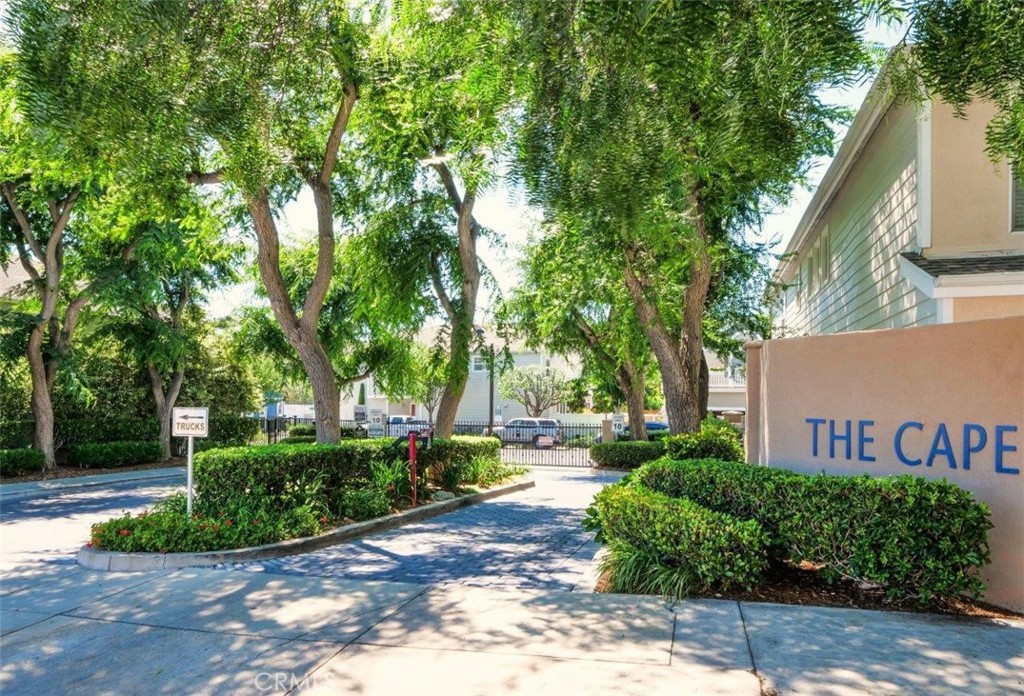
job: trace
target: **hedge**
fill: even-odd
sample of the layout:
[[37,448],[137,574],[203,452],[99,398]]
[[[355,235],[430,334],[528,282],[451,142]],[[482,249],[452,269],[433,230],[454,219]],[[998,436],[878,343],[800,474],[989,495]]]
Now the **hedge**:
[[316,433],[316,428],[315,424],[297,424],[289,427],[287,431],[289,437],[296,436],[313,436],[315,439]]
[[316,442],[316,435],[293,435],[289,434],[288,436],[279,440],[277,444],[310,444]]
[[645,463],[662,457],[665,453],[665,447],[662,441],[617,441],[592,445],[589,449],[590,458],[597,466],[620,469],[633,469]]
[[742,438],[738,430],[728,422],[714,417],[709,417],[702,422],[698,432],[668,436],[664,438],[665,447],[670,457],[677,460],[700,459],[716,459],[724,461],[743,462],[745,458]]
[[44,458],[42,451],[29,448],[16,448],[12,449],[0,450],[0,476],[15,476],[25,473],[43,470]]
[[[159,439],[160,430],[158,418],[98,418],[64,419],[55,421],[54,437],[57,447],[68,447],[87,444],[132,441],[155,441]],[[205,439],[218,445],[231,444],[241,446],[249,443],[260,432],[260,420],[251,417],[232,415],[216,415],[210,417],[210,437]],[[30,446],[33,438],[34,421],[2,421],[0,425],[0,448],[18,448]]]
[[126,466],[143,463],[155,462],[162,460],[162,449],[159,442],[135,441],[125,441],[121,442],[94,443],[72,446],[68,451],[68,464],[85,468],[104,468]]
[[685,498],[711,509],[741,519],[757,520],[770,536],[769,553],[774,560],[795,563],[806,560],[823,565],[822,575],[830,581],[841,577],[885,586],[889,599],[915,597],[924,604],[942,597],[979,596],[985,586],[977,571],[991,560],[986,531],[992,527],[988,508],[952,482],[908,476],[871,477],[867,476],[808,475],[781,469],[710,460],[676,462],[664,459],[646,464],[632,475],[634,483],[676,498]]
[[369,479],[371,461],[402,455],[390,440],[375,439],[349,441],[335,445],[297,444],[284,444],[216,449],[196,454],[194,461],[195,489],[209,507],[215,508],[243,492],[259,489],[272,498],[281,500],[288,489],[305,478],[318,478],[326,491],[338,490],[354,479]]
[[[216,507],[217,501],[228,500],[239,492],[261,487],[270,497],[279,498],[298,481],[312,477],[318,478],[325,491],[330,492],[344,488],[354,479],[370,479],[370,462],[408,458],[408,442],[397,442],[391,438],[345,440],[335,445],[319,445],[310,443],[226,448],[199,453],[195,457],[195,483],[197,492]],[[419,451],[419,468],[439,478],[441,469],[453,462],[467,462],[477,456],[498,460],[501,444],[494,438],[474,437],[456,437],[450,440],[434,439],[430,449]]]
[[755,520],[740,520],[730,515],[710,510],[689,500],[675,498],[640,487],[619,485],[605,488],[596,496],[595,506],[603,537],[611,549],[604,568],[609,571],[613,590],[636,593],[651,593],[679,597],[692,592],[741,586],[748,589],[760,581],[767,566],[767,535]]

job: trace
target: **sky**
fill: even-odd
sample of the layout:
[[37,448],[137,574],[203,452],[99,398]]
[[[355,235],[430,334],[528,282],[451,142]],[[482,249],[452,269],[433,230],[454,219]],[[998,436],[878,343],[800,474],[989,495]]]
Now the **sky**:
[[[498,185],[479,196],[475,208],[475,214],[479,222],[496,233],[497,238],[503,240],[503,245],[497,246],[484,239],[479,246],[480,258],[494,276],[502,292],[509,292],[518,282],[517,264],[521,256],[521,250],[531,232],[537,229],[540,214],[525,205],[519,192]],[[747,230],[747,237],[761,241],[777,241],[776,251],[781,253],[792,235],[817,186],[831,162],[831,158],[819,158],[811,164],[807,177],[807,186],[796,187],[788,204],[770,212],[764,219],[762,230]],[[315,228],[315,211],[311,194],[305,189],[295,201],[285,206],[278,220],[284,242],[310,235]],[[208,298],[208,310],[214,318],[227,315],[239,305],[259,302],[250,283],[222,289]],[[856,109],[863,101],[871,85],[871,79],[866,79],[859,84],[845,88],[825,90],[820,95],[823,101]],[[872,26],[866,33],[866,39],[888,47],[896,45],[905,35],[905,26]],[[487,309],[493,299],[482,290],[480,306]],[[836,149],[845,133],[845,127],[837,136]],[[477,320],[487,321],[485,315]]]

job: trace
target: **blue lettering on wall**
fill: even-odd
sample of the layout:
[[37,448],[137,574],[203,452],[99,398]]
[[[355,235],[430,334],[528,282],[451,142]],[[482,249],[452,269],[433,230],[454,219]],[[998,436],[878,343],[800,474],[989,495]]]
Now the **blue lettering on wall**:
[[866,428],[874,426],[874,421],[870,420],[860,420],[858,423],[858,460],[864,462],[872,462],[876,461],[876,457],[872,455],[868,455],[865,451],[865,446],[874,442],[874,438],[866,436]]
[[818,426],[823,424],[827,421],[822,418],[808,418],[804,421],[812,425],[812,457],[818,457]]
[[828,423],[829,429],[829,457],[835,460],[835,446],[837,441],[845,441],[845,459],[851,460],[851,447],[852,443],[851,426],[851,420],[844,420],[845,431],[843,435],[837,434],[835,428],[836,421],[830,419]]
[[942,455],[946,457],[949,463],[950,468],[956,469],[956,462],[949,436],[947,427],[944,423],[940,423],[937,428],[927,460],[926,466],[931,467],[937,456]]
[[922,423],[911,421],[903,424],[897,429],[894,440],[894,449],[899,460],[904,464],[911,466],[916,466],[922,464],[922,459],[911,460],[904,454],[902,439],[904,434],[908,429],[913,428],[923,432],[924,427]]
[[[1017,464],[1018,458],[1008,461],[1008,455],[1018,452],[1018,425],[1002,424],[988,427],[975,423],[965,423],[952,429],[945,423],[938,423],[933,426],[916,421],[907,421],[898,426],[894,435],[892,452],[901,464],[913,467],[923,465],[931,467],[944,458],[949,469],[969,471],[977,467],[977,456],[991,448],[995,473],[1020,476],[1021,468]],[[805,418],[805,423],[811,424],[811,456],[817,458],[824,455],[823,438],[828,436],[828,457],[834,460],[838,458],[853,461],[853,444],[856,439],[856,462],[878,462],[876,438],[873,434],[876,424],[875,420],[860,419],[855,421],[823,418]],[[883,462],[893,455],[883,451]],[[842,451],[837,455],[838,443],[843,443]],[[916,430],[921,436],[914,436],[910,430]],[[962,456],[958,467],[957,456],[959,452]],[[926,454],[924,448],[930,443]]]
[[[980,425],[968,423],[963,425],[963,457],[962,468],[969,471],[971,464],[971,455],[982,451],[987,443],[988,438],[985,428]],[[972,444],[972,433],[978,434],[978,439],[976,443]]]
[[1003,454],[1006,452],[1017,452],[1017,446],[1004,443],[1004,435],[1007,433],[1013,433],[1017,431],[1017,427],[1013,425],[997,425],[995,428],[995,469],[996,473],[1000,473],[1016,475],[1020,475],[1020,470],[1016,468],[1003,466]]

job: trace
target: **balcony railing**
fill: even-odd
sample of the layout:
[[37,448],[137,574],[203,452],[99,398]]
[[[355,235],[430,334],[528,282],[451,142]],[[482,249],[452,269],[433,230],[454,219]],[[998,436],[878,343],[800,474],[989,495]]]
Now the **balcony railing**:
[[714,389],[731,389],[729,388],[740,389],[745,388],[746,385],[744,376],[740,375],[736,377],[731,377],[725,373],[712,371],[709,375],[709,388]]

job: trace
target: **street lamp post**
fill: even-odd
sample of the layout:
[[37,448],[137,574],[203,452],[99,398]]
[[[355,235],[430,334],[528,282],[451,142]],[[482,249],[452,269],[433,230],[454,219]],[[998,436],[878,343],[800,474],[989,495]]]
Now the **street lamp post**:
[[489,404],[488,435],[493,435],[494,415],[494,368],[495,356],[493,342],[489,346]]

